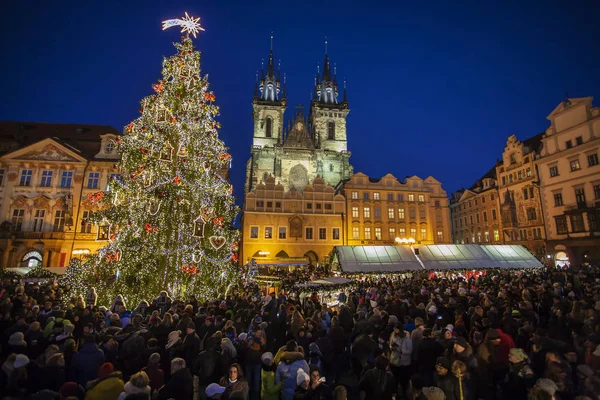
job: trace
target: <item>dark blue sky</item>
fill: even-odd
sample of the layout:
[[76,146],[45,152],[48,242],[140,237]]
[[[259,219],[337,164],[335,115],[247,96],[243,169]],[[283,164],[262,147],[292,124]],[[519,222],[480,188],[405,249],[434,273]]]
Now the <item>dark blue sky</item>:
[[547,129],[546,117],[568,92],[571,97],[597,96],[596,105],[600,104],[599,1],[453,1],[247,1],[243,0],[211,1],[19,1],[5,4],[3,16],[2,65],[0,120],[108,124],[120,129],[138,115],[139,100],[152,91],[151,86],[160,76],[162,56],[174,53],[171,43],[181,37],[177,30],[161,31],[161,20],[182,16],[185,11],[200,18],[206,30],[195,42],[202,53],[201,64],[210,81],[221,109],[222,137],[233,153],[232,178],[238,198],[242,195],[244,175],[252,137],[251,103],[256,69],[268,55],[270,31],[275,30],[275,53],[288,77],[289,119],[296,104],[308,105],[317,63],[323,63],[325,35],[328,39],[330,60],[337,64],[338,78],[347,78],[351,112],[348,118],[348,141],[355,170],[377,178],[389,172],[402,179],[408,175],[435,176],[449,193],[472,183],[492,166],[511,133],[523,139]]

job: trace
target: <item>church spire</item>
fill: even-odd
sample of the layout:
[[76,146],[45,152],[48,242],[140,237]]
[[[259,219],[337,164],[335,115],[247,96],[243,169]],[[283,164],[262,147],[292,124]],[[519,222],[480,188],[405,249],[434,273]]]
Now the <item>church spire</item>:
[[336,67],[334,65],[332,74],[332,69],[328,54],[328,41],[325,37],[325,54],[322,74],[318,73],[316,82],[315,83],[315,92],[314,101],[323,104],[338,105],[338,89],[336,71]]
[[263,70],[259,86],[260,93],[257,99],[264,101],[276,102],[280,100],[280,61],[278,69],[276,73],[275,62],[273,52],[273,33],[271,33],[270,40],[270,51],[267,63],[266,70]]

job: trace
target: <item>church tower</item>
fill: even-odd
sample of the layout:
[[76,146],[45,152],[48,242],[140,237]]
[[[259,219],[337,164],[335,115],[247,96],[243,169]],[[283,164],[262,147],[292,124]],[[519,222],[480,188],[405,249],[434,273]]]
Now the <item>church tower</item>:
[[345,82],[344,85],[342,102],[338,98],[338,86],[335,65],[332,70],[328,55],[326,50],[322,75],[317,74],[309,119],[314,132],[314,140],[318,148],[325,150],[340,152],[347,152],[346,119],[349,112]]

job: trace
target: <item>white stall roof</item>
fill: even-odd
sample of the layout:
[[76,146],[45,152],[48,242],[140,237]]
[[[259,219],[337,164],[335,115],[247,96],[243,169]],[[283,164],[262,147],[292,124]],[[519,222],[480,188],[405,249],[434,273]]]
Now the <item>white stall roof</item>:
[[522,246],[516,245],[453,245],[424,245],[419,247],[419,258],[427,270],[464,269],[514,268],[538,268],[544,266],[527,249]]
[[407,246],[336,246],[335,249],[341,270],[345,273],[400,273],[405,271],[424,270],[411,249]]

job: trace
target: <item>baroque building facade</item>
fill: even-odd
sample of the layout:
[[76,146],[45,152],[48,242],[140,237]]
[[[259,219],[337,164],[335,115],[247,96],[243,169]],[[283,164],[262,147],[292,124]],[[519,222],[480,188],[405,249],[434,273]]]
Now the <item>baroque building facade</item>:
[[509,136],[500,161],[496,164],[496,175],[498,179],[498,189],[501,206],[500,210],[502,221],[502,237],[504,244],[514,244],[526,246],[529,251],[542,260],[546,255],[544,219],[541,202],[540,182],[534,162],[541,146],[542,134],[538,134],[522,142],[517,139],[515,135]]
[[108,227],[86,224],[86,219],[93,207],[87,200],[87,195],[107,188],[111,178],[116,176],[114,166],[119,157],[115,140],[121,134],[113,128],[107,126],[6,122],[0,122],[0,240],[0,267],[65,267],[72,257],[83,258],[105,245],[108,238]]
[[388,174],[379,179],[370,178],[362,173],[358,173],[342,184],[346,201],[345,220],[345,245],[395,245],[398,239],[413,239],[416,244],[436,244],[451,243],[450,217],[447,194],[442,188],[441,183],[431,176],[425,179],[414,176],[405,178],[405,182],[400,182],[393,174]]
[[472,186],[468,189],[462,189],[452,194],[449,207],[450,207],[452,231],[452,239],[455,244],[504,244],[500,208],[499,193],[496,180],[496,167],[494,167]]
[[546,226],[548,254],[556,264],[596,262],[600,260],[600,108],[592,106],[593,97],[569,98],[559,104],[547,118],[550,124],[542,136],[542,148],[535,161],[540,179],[540,188]]

